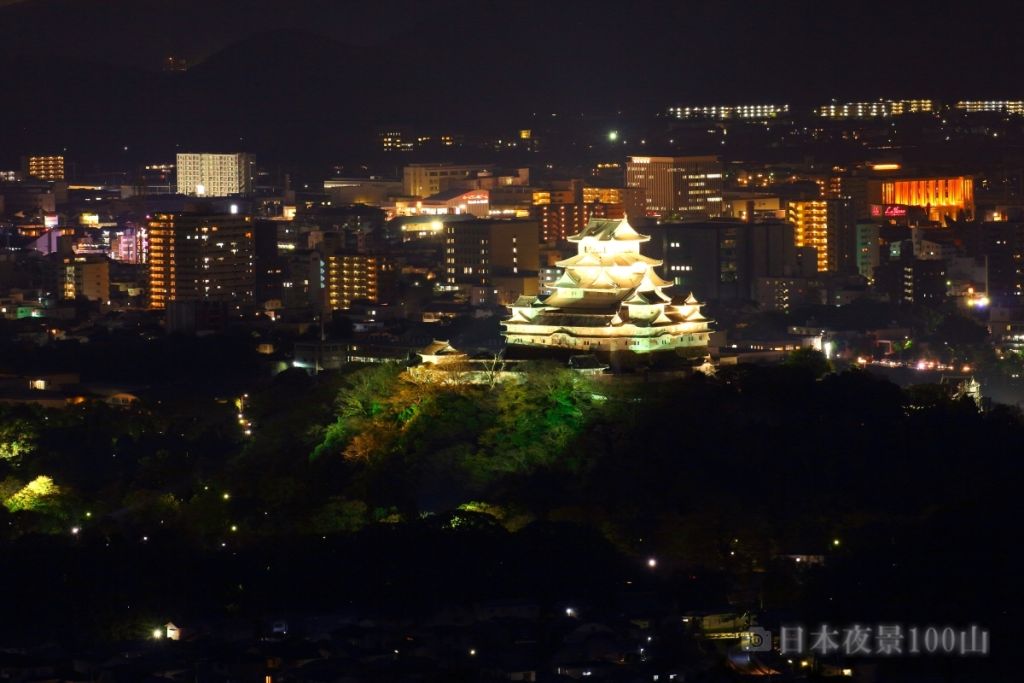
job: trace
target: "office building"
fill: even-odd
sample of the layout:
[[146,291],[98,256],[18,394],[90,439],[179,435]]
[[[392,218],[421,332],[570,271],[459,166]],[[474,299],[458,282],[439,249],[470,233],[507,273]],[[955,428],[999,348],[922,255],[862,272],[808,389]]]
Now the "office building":
[[65,180],[65,161],[63,156],[56,155],[54,156],[30,156],[25,159],[25,172],[27,176],[38,180],[51,181],[60,181]]
[[177,190],[178,194],[205,197],[224,197],[238,195],[242,196],[251,194],[253,189],[253,159],[251,155],[242,153],[216,154],[212,153],[178,153],[176,158]]
[[148,258],[151,308],[164,309],[174,302],[223,302],[237,309],[244,303],[252,302],[254,285],[254,246],[252,220],[249,216],[196,213],[154,213],[148,224]]
[[626,186],[641,189],[644,194],[646,215],[664,217],[674,216],[684,220],[702,220],[721,216],[723,196],[723,166],[718,156],[663,157],[649,157],[633,156],[628,159],[626,170]]
[[737,221],[715,220],[703,222],[665,223],[651,226],[646,230],[651,236],[649,254],[661,262],[656,272],[683,291],[700,291],[705,300],[724,301],[744,301],[753,299],[755,282],[758,278],[792,276],[797,272],[793,227],[785,222],[750,223]]

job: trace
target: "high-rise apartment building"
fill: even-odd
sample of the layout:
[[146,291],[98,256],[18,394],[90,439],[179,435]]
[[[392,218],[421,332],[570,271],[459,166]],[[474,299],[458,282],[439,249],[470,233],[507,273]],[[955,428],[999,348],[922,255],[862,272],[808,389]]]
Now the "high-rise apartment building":
[[486,285],[491,283],[494,277],[500,276],[536,278],[539,267],[539,224],[535,221],[511,220],[471,221],[445,223],[445,242],[444,246],[445,278],[447,286],[453,289],[463,286]]
[[330,310],[349,309],[355,301],[364,301],[370,303],[387,303],[393,297],[397,275],[396,265],[393,260],[385,256],[356,253],[340,253],[327,256],[327,304]]
[[63,257],[61,291],[63,299],[73,300],[79,297],[94,301],[108,302],[110,295],[110,265],[108,260],[105,256],[92,254],[82,254]]
[[219,154],[209,153],[178,153],[176,158],[177,190],[178,194],[206,197],[222,197],[236,195],[247,195],[252,193],[253,159],[251,155],[242,153]]
[[856,252],[857,272],[871,283],[874,279],[874,271],[880,264],[880,229],[878,223],[856,223],[856,232],[857,247]]
[[582,201],[586,204],[594,204],[615,205],[621,207],[622,212],[626,218],[639,219],[645,214],[645,201],[644,192],[641,187],[601,187],[588,185],[582,188]]
[[799,201],[790,203],[788,209],[788,217],[794,228],[794,239],[797,247],[814,247],[816,254],[817,268],[819,272],[829,271],[829,255],[828,224],[827,217],[828,209],[827,200],[815,200],[813,201]]
[[568,237],[581,231],[595,214],[593,205],[578,203],[563,203],[561,204],[545,204],[532,207],[532,214],[540,224],[541,236],[541,241],[548,244],[553,244],[566,241]]
[[851,199],[828,199],[790,202],[786,215],[794,228],[794,239],[796,247],[811,247],[815,250],[817,272],[857,273],[857,248],[856,213]]
[[47,181],[60,181],[65,179],[65,162],[63,156],[56,155],[54,156],[30,156],[25,159],[25,171],[27,176],[35,179]]
[[163,309],[173,302],[222,302],[238,306],[252,300],[254,287],[254,248],[252,218],[248,216],[195,213],[167,213],[153,215],[148,224],[149,295],[151,308]]
[[633,156],[628,159],[626,171],[626,186],[644,190],[646,214],[657,216],[677,216],[684,220],[702,220],[721,216],[723,196],[723,164],[718,156],[663,157],[649,157]]

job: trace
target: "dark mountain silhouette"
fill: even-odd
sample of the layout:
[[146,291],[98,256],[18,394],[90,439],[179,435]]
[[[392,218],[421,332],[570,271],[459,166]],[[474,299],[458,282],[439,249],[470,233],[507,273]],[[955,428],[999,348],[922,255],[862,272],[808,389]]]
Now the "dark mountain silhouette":
[[[437,125],[464,131],[513,129],[537,111],[598,115],[619,112],[652,114],[670,104],[774,101],[805,107],[835,97],[1006,95],[1005,75],[1024,67],[1024,53],[1011,49],[1009,34],[996,33],[982,41],[978,15],[960,16],[952,5],[918,17],[909,9],[867,0],[834,13],[824,12],[817,2],[755,3],[732,0],[639,0],[627,3],[525,1],[499,4],[463,0],[358,2],[257,0],[242,3],[199,1],[29,0],[0,8],[0,165],[11,165],[19,153],[68,147],[70,156],[105,160],[169,158],[178,147],[246,148],[268,156],[328,158],[365,149],[374,123],[404,122]],[[186,73],[159,72],[160,57],[177,52],[194,64]],[[929,43],[954,18],[966,45]]]

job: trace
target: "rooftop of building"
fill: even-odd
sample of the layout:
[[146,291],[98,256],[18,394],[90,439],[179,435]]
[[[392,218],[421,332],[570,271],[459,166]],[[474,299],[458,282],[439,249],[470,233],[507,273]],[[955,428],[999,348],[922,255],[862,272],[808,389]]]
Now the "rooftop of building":
[[452,189],[448,189],[427,197],[422,200],[425,202],[440,202],[452,200],[468,194],[474,193],[487,192],[487,190],[473,189],[454,188]]

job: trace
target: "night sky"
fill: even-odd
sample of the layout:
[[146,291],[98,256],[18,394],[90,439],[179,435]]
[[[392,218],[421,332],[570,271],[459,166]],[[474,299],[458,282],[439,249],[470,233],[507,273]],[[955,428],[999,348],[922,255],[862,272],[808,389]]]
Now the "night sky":
[[[650,69],[650,86],[720,94],[721,99],[746,99],[738,87],[790,98],[801,95],[904,96],[909,89],[934,94],[1013,95],[1019,85],[1005,80],[1024,64],[1020,51],[1016,49],[1007,3],[934,1],[927,3],[863,1],[842,3],[807,0],[764,2],[718,0],[659,2],[472,2],[461,0],[376,0],[372,2],[321,0],[31,0],[0,0],[0,55],[38,55],[43,48],[51,55],[153,69],[171,52],[197,62],[242,39],[273,30],[310,31],[347,44],[380,46],[414,60],[430,49],[434,31],[447,38],[462,35],[468,47],[486,46],[488,36],[504,37],[506,26],[533,29],[516,37],[516,50],[550,57],[551,78],[562,76],[561,65],[575,53],[613,52],[621,56],[623,65],[643,64]],[[515,68],[520,55],[506,52],[490,54],[467,50],[466,59],[493,59],[499,68]],[[657,54],[658,60],[635,60],[635,52]],[[719,81],[715,87],[687,85],[706,80]]]
[[[202,142],[199,127],[218,140],[233,132],[265,137],[298,124],[321,137],[347,128],[351,122],[451,122],[459,126],[506,118],[510,126],[540,107],[569,112],[658,111],[671,104],[710,104],[767,101],[810,106],[834,97],[842,100],[884,97],[1023,98],[1024,52],[1014,47],[1013,25],[1003,3],[934,1],[929,3],[704,0],[665,2],[473,2],[468,0],[343,2],[328,0],[135,0],[27,0],[0,2],[0,59],[8,105],[0,115],[0,150],[22,146],[154,143],[154,147]],[[159,71],[163,59],[171,54],[186,58],[195,68],[173,80]]]

